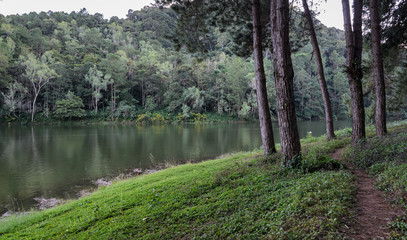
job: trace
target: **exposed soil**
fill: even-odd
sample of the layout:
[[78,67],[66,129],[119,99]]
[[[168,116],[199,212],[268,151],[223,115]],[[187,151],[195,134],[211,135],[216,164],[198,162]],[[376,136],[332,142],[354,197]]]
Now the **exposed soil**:
[[398,216],[402,214],[401,208],[389,204],[381,191],[377,190],[374,185],[375,179],[369,176],[364,170],[356,168],[353,164],[342,160],[341,157],[342,148],[331,155],[332,158],[341,160],[346,164],[349,170],[353,173],[356,178],[357,193],[356,194],[356,205],[354,210],[355,214],[355,217],[351,223],[347,224],[348,228],[344,230],[345,239],[354,239],[358,240],[367,239],[386,239],[390,232],[388,224]]

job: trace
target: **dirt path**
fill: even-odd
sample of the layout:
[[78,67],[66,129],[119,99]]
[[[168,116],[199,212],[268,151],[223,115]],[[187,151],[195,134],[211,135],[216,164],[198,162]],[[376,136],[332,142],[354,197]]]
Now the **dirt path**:
[[[344,161],[351,172],[355,175],[357,188],[358,188],[356,196],[355,218],[353,222],[348,225],[349,229],[345,233],[346,239],[354,239],[358,240],[365,239],[386,239],[390,231],[388,228],[388,224],[399,215],[402,213],[401,209],[396,208],[387,203],[382,193],[374,187],[375,179],[371,178],[365,171],[357,168],[351,163]],[[332,158],[341,160],[341,156],[342,149],[340,149],[331,155]]]

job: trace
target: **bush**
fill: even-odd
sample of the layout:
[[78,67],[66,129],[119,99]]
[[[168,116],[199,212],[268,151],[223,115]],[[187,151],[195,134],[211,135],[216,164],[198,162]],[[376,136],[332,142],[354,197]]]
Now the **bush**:
[[128,104],[127,101],[121,101],[115,110],[114,115],[114,117],[118,118],[122,118],[126,119],[131,118],[136,111],[136,106]]
[[66,99],[57,101],[55,106],[54,113],[55,116],[60,119],[68,119],[72,120],[72,118],[80,118],[86,115],[84,109],[84,105],[81,98],[77,96],[73,95],[73,93],[72,92],[68,92],[67,96],[66,94]]
[[144,125],[148,125],[152,124],[152,120],[150,116],[147,114],[139,114],[136,121],[136,124]]
[[238,114],[240,119],[245,119],[245,120],[249,119],[251,107],[246,103],[248,102],[244,102],[241,109]]

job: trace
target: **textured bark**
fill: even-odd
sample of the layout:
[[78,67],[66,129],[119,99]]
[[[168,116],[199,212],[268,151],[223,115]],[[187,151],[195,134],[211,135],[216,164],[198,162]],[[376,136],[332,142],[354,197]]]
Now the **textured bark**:
[[270,15],[271,21],[271,31],[273,43],[273,55],[275,84],[278,116],[282,152],[286,159],[285,164],[292,160],[295,156],[299,156],[301,152],[301,148],[298,131],[295,109],[293,83],[294,73],[291,58],[291,52],[289,40],[289,0],[271,0],[271,11]]
[[321,54],[312,18],[308,5],[307,0],[302,0],[303,5],[304,9],[304,13],[310,33],[311,42],[316,60],[318,72],[318,79],[323,98],[325,114],[326,126],[326,132],[328,140],[335,138],[332,111],[331,101],[329,95],[325,77],[323,63]]
[[370,8],[371,28],[372,45],[373,65],[374,79],[375,83],[376,103],[375,113],[376,131],[376,136],[383,136],[387,133],[386,122],[386,106],[385,87],[384,74],[383,63],[383,59],[381,45],[381,36],[380,21],[378,5],[378,0],[370,0]]
[[363,98],[362,81],[363,76],[361,64],[362,54],[362,8],[363,0],[354,0],[353,6],[354,8],[354,13],[353,30],[352,30],[350,14],[349,0],[342,0],[345,36],[346,38],[346,53],[347,51],[346,70],[350,88],[352,111],[352,142],[355,143],[360,140],[364,139],[366,135],[365,130],[365,114]]
[[257,97],[259,118],[263,148],[265,155],[277,152],[276,151],[273,134],[271,118],[268,101],[267,94],[266,84],[266,80],[264,68],[262,46],[261,42],[262,38],[261,34],[260,11],[260,5],[259,0],[253,0],[252,3],[253,32],[253,51],[255,67]]

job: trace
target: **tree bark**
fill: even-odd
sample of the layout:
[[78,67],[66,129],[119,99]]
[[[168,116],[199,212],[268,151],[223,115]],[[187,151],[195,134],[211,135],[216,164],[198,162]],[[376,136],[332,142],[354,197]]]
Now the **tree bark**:
[[95,113],[98,113],[98,101],[99,100],[95,99]]
[[386,122],[386,107],[385,84],[384,77],[383,58],[381,46],[381,31],[378,4],[378,0],[370,0],[370,7],[371,29],[372,45],[373,65],[374,79],[375,83],[376,105],[375,111],[376,133],[377,136],[383,136],[387,133]]
[[302,0],[303,5],[304,9],[304,14],[307,21],[308,27],[310,32],[310,36],[313,49],[316,60],[318,72],[318,79],[323,98],[325,114],[326,126],[326,132],[328,140],[335,138],[332,111],[331,101],[329,95],[325,77],[323,63],[321,54],[312,18],[308,5],[307,0]]
[[262,43],[260,16],[260,4],[259,0],[253,0],[252,3],[253,32],[253,51],[255,67],[256,83],[257,98],[258,106],[258,110],[260,125],[263,148],[265,155],[271,154],[276,152],[275,144],[273,134],[272,124],[268,101],[266,83],[266,78],[264,68]]
[[32,107],[32,115],[31,119],[33,123],[34,122],[34,118],[36,110],[36,101],[39,94],[39,91],[35,93],[35,96],[33,100]]
[[353,6],[354,8],[354,13],[353,30],[352,30],[350,14],[349,0],[342,0],[345,36],[346,38],[346,48],[347,52],[346,69],[350,89],[352,110],[352,142],[355,143],[360,140],[364,139],[366,135],[365,130],[365,114],[363,98],[362,81],[363,75],[361,63],[362,55],[362,8],[363,0],[354,0]]
[[273,56],[276,96],[278,116],[282,152],[285,158],[285,165],[287,166],[294,157],[300,156],[301,150],[295,109],[293,85],[293,81],[294,75],[291,57],[291,52],[289,40],[289,0],[272,0],[270,16],[271,20],[271,32],[273,43]]

